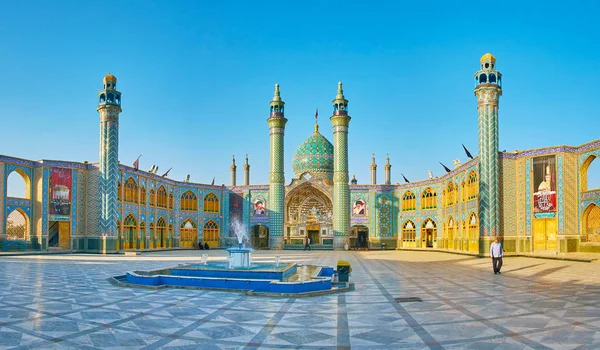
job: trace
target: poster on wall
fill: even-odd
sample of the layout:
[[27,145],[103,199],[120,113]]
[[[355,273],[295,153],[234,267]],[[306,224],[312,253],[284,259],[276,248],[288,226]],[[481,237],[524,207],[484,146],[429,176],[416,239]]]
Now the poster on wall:
[[254,207],[253,205],[254,211],[254,216],[265,216],[266,214],[265,208],[265,204],[263,199],[257,199],[254,203]]
[[354,216],[364,216],[366,213],[366,207],[365,202],[363,199],[359,199],[355,201],[354,200],[352,212]]
[[231,222],[229,236],[234,237],[236,236],[235,232],[235,228],[240,226],[242,222],[242,217],[243,199],[241,195],[236,193],[230,193],[229,209],[230,215],[230,224]]
[[544,157],[538,157],[533,159],[533,168],[534,212],[539,217],[543,216],[552,217],[556,211],[557,205],[556,182],[556,171],[555,156],[546,156]]
[[63,168],[53,168],[50,179],[49,190],[50,203],[49,211],[50,215],[69,217],[71,213],[71,202],[72,180],[72,170]]

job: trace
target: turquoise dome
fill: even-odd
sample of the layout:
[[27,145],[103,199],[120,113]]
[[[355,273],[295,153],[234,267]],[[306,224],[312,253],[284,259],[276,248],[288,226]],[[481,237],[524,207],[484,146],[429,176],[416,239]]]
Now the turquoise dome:
[[332,179],[334,166],[333,155],[334,150],[332,144],[323,136],[318,131],[318,126],[315,126],[315,132],[298,147],[293,157],[292,166],[295,175],[298,179],[303,174],[307,172],[313,175],[324,175],[328,178]]

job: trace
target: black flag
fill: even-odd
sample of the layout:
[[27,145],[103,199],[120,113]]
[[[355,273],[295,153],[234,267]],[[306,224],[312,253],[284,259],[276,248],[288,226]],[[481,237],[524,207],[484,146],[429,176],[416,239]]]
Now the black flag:
[[475,158],[471,155],[471,154],[466,148],[463,143],[462,146],[468,158],[469,157],[471,159]]
[[451,170],[443,164],[440,162],[440,163],[443,167],[448,173],[452,171]]
[[171,168],[165,172],[162,176],[162,177],[166,177],[172,168]]
[[215,178],[214,176],[211,184],[212,185],[214,185],[215,179]]
[[404,179],[405,183],[410,183],[410,181],[402,174],[401,174]]

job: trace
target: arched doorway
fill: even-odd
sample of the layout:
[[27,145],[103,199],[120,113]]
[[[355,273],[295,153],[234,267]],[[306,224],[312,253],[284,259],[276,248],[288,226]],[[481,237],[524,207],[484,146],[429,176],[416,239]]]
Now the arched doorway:
[[197,231],[198,233],[197,225],[195,221],[191,219],[186,219],[182,224],[180,228],[180,247],[194,247],[194,243],[197,239]]
[[413,221],[409,220],[408,220],[403,224],[402,229],[402,234],[401,241],[402,239],[401,247],[415,248],[416,246],[416,227]]
[[582,242],[600,242],[600,208],[596,204],[592,203],[584,210],[583,216],[583,223]]
[[219,228],[218,224],[214,221],[212,220],[208,220],[204,225],[204,240],[209,246],[209,248],[214,248],[219,246]]
[[249,241],[250,239],[250,245],[255,248],[269,248],[269,229],[267,226],[260,224],[251,227]]
[[437,229],[435,221],[434,222],[430,217],[423,222],[421,229],[421,233],[422,247],[433,248],[435,243],[437,242]]
[[466,250],[473,252],[479,252],[479,228],[477,216],[473,211],[470,215],[468,225],[468,233],[466,246]]
[[156,230],[156,237],[155,235],[156,248],[163,248],[167,246],[165,244],[166,240],[167,232],[167,228],[166,221],[162,217],[157,221]]
[[446,227],[447,231],[447,248],[450,249],[455,249],[455,224],[454,220],[451,216],[449,219]]
[[355,225],[351,227],[350,238],[350,247],[357,249],[368,249],[369,245],[369,231],[367,226],[363,225]]
[[156,247],[155,238],[155,228],[154,223],[150,223],[149,228],[149,248],[155,249],[154,248]]
[[304,244],[307,237],[310,238],[311,245],[324,245],[328,246],[333,245],[333,207],[331,198],[323,191],[310,183],[305,183],[292,190],[286,195],[285,216],[286,240],[291,244]]
[[137,249],[137,223],[135,217],[130,213],[126,218],[124,222],[124,230],[125,240],[123,244],[123,249]]

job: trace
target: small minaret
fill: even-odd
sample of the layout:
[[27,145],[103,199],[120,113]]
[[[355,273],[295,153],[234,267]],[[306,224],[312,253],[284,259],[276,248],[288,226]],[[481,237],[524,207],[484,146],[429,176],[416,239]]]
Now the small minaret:
[[284,154],[284,137],[285,127],[287,120],[284,116],[284,101],[280,98],[279,84],[276,84],[273,99],[270,103],[270,116],[267,120],[270,132],[270,166],[269,189],[269,210],[270,228],[269,237],[270,241],[269,246],[272,248],[283,248],[284,210],[285,199]]
[[386,163],[384,167],[385,169],[385,183],[386,185],[390,185],[391,183],[391,165],[389,162],[389,156],[390,155],[386,154]]
[[250,181],[250,166],[248,160],[248,155],[247,153],[245,157],[244,172],[244,186],[248,186]]
[[348,102],[343,94],[342,83],[339,81],[336,97],[332,102],[333,106],[333,114],[330,118],[333,127],[334,147],[334,173],[333,180],[334,184],[333,207],[334,248],[342,249],[347,242],[348,235],[350,230],[350,209],[348,163],[348,131],[351,118],[348,114]]
[[376,184],[376,171],[377,167],[374,154],[372,156],[372,162],[370,167],[371,171],[371,184],[374,185]]
[[109,237],[113,238],[117,238],[116,249],[119,249],[117,233],[118,207],[117,185],[120,178],[118,166],[119,116],[121,110],[121,93],[116,90],[116,77],[109,73],[103,78],[103,89],[98,92],[98,106],[97,110],[100,116],[100,130],[99,179],[99,189],[101,200],[101,205],[99,223],[100,234],[105,234]]
[[352,185],[356,185],[357,183],[357,178],[356,180],[355,176],[354,174],[350,182]]
[[237,167],[235,163],[235,157],[233,154],[232,159],[232,164],[230,167],[230,180],[231,186],[236,186],[236,173]]
[[478,102],[479,158],[479,213],[480,237],[488,237],[499,235],[499,159],[498,150],[499,135],[498,114],[499,98],[502,94],[501,81],[501,73],[496,70],[496,59],[491,53],[485,53],[480,60],[480,70],[475,73],[476,86],[474,92]]

